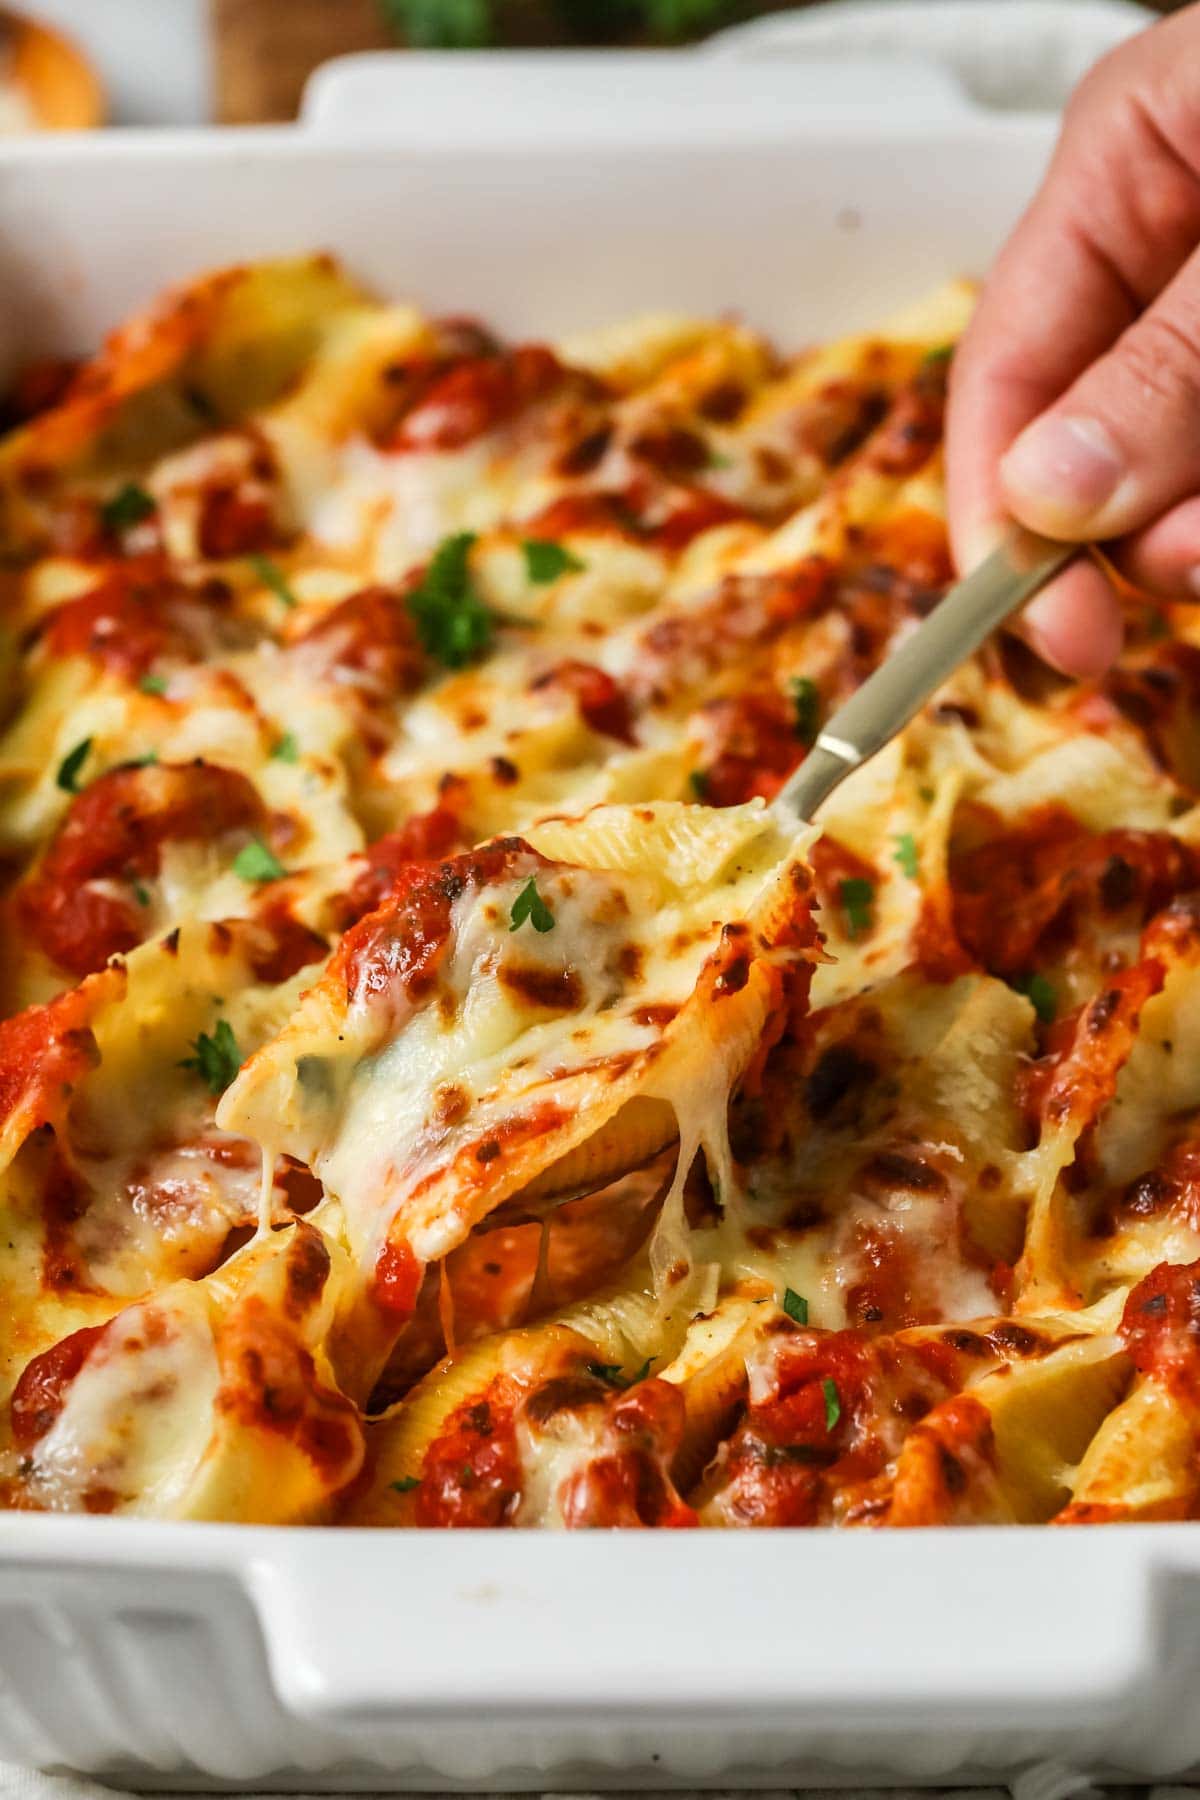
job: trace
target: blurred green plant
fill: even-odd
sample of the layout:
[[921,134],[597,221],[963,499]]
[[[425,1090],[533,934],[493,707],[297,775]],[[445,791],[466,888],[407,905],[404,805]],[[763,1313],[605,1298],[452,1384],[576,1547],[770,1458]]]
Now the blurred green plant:
[[[734,10],[735,0],[551,0],[551,10],[562,28],[576,38],[618,37],[638,29],[666,42],[681,40],[716,27]],[[496,42],[499,7],[494,0],[378,0],[387,23],[411,45],[418,48],[479,48]]]

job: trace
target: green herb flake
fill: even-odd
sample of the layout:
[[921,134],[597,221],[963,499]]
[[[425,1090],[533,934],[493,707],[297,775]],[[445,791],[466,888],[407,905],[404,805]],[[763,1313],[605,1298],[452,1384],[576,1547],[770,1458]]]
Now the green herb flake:
[[842,1410],[838,1388],[833,1378],[827,1377],[822,1380],[822,1389],[825,1411],[825,1421],[827,1433],[831,1433],[840,1419]]
[[234,873],[248,883],[262,883],[277,880],[285,876],[287,872],[284,866],[260,838],[255,837],[238,852],[232,864]]
[[785,1288],[782,1304],[784,1312],[798,1325],[807,1326],[809,1322],[808,1300],[790,1287]]
[[299,748],[294,733],[286,732],[280,738],[273,747],[270,753],[270,758],[289,764],[295,764],[299,758]]
[[128,482],[100,507],[100,517],[103,528],[110,535],[117,536],[151,516],[157,509],[155,499],[136,483]]
[[932,805],[936,797],[935,789],[931,786],[923,785],[918,790],[919,796],[926,805]]
[[151,749],[138,756],[130,759],[126,766],[133,768],[143,768],[157,765],[159,761],[159,754],[157,750]]
[[700,802],[706,801],[709,793],[709,776],[704,770],[692,770],[688,776],[689,785],[695,798]]
[[78,779],[83,765],[92,749],[93,738],[88,736],[77,744],[63,759],[58,768],[56,776],[56,784],[62,791],[76,795],[80,790]]
[[177,1066],[198,1073],[212,1094],[219,1095],[231,1084],[240,1067],[241,1057],[233,1031],[226,1019],[220,1019],[211,1035],[202,1032],[192,1043],[195,1055],[182,1061]]
[[794,677],[789,683],[789,693],[793,710],[793,731],[798,740],[808,749],[814,742],[820,730],[820,695],[816,683],[809,677]]
[[421,1479],[414,1476],[406,1476],[389,1484],[391,1490],[401,1494],[405,1494],[413,1491],[421,1485]]
[[257,555],[249,559],[251,567],[258,578],[287,608],[292,609],[298,605],[298,600],[284,573],[273,560],[265,556]]
[[133,881],[132,890],[136,903],[143,908],[149,907],[152,897],[149,889],[139,881]]
[[930,349],[922,359],[922,367],[929,368],[947,364],[953,359],[956,346],[952,343],[948,343]]
[[861,878],[850,878],[841,881],[839,887],[840,901],[845,914],[848,931],[851,938],[855,939],[870,929],[874,889],[870,882]]
[[619,1388],[625,1384],[621,1364],[607,1364],[596,1362],[589,1362],[586,1366],[587,1372],[596,1379],[602,1381],[607,1385]]
[[910,831],[897,837],[893,859],[909,879],[914,881],[918,879],[920,871],[919,855],[914,836]]
[[623,1391],[637,1385],[648,1377],[655,1356],[649,1356],[637,1371],[628,1377],[624,1375],[622,1365],[618,1364],[588,1363],[586,1367],[589,1374],[616,1390]]
[[477,536],[466,531],[446,538],[434,553],[418,586],[405,597],[424,652],[447,668],[459,669],[487,652],[493,643],[495,618],[473,585],[469,564],[470,553]]
[[537,539],[524,539],[521,544],[529,581],[537,586],[552,583],[567,573],[583,572],[587,565],[565,546],[553,540]]
[[141,676],[138,682],[139,690],[145,694],[160,697],[165,694],[167,687],[167,680],[165,676],[151,672],[147,672]]
[[531,876],[513,903],[510,915],[510,932],[517,931],[527,920],[538,933],[547,933],[555,927],[554,915],[538,891],[535,877]]
[[1050,981],[1041,973],[1033,973],[1013,980],[1012,985],[1015,990],[1029,999],[1040,1022],[1047,1025],[1052,1023],[1056,1017],[1058,1004],[1056,991]]

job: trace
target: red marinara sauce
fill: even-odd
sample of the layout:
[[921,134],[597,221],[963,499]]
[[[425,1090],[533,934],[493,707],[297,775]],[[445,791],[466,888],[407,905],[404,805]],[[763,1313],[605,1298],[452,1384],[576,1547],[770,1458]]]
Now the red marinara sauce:
[[515,867],[527,865],[530,874],[545,862],[518,838],[506,838],[435,865],[416,862],[396,870],[391,891],[381,905],[345,934],[329,967],[330,979],[343,984],[348,998],[386,993],[396,985],[414,997],[429,991],[448,941],[453,903],[470,888],[484,887]]
[[14,1442],[20,1450],[28,1450],[50,1431],[66,1403],[67,1391],[107,1328],[107,1324],[79,1329],[32,1359],[16,1383],[10,1401],[10,1412]]
[[133,683],[163,657],[192,661],[200,654],[199,646],[172,605],[182,599],[198,597],[183,590],[164,573],[160,559],[147,557],[116,564],[94,589],[53,609],[46,622],[42,643],[51,657],[86,656],[108,673]]
[[523,1483],[514,1423],[522,1389],[511,1377],[501,1375],[492,1380],[482,1397],[465,1402],[449,1414],[441,1432],[425,1451],[415,1503],[416,1524],[428,1527],[496,1527],[505,1523],[520,1498]]
[[1161,1380],[1193,1408],[1200,1402],[1200,1260],[1189,1264],[1161,1264],[1132,1289],[1125,1306],[1119,1330],[1137,1370]]
[[198,761],[185,765],[123,766],[101,775],[75,798],[64,822],[32,877],[17,891],[17,914],[23,928],[57,966],[80,978],[102,967],[111,956],[133,949],[144,937],[141,912],[132,889],[128,898],[110,891],[109,882],[133,883],[157,874],[163,843],[190,839],[213,840],[227,831],[251,827],[264,819],[262,803],[249,778],[228,767]]

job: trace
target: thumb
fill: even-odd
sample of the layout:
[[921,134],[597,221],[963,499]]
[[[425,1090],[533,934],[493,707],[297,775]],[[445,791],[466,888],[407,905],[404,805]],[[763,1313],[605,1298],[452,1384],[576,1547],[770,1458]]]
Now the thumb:
[[1001,461],[1000,474],[1005,500],[1021,523],[1050,536],[1071,540],[1114,538],[1142,528],[1180,500],[1200,491],[1200,252],[1189,261],[1148,311],[1126,329],[1111,349],[1076,380],[1061,399],[1023,430]]

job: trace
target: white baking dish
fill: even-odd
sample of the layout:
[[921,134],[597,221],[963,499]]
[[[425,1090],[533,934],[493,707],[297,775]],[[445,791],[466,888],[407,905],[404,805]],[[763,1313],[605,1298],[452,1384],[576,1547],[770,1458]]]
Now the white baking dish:
[[[168,1525],[0,1514],[0,1755],[158,1786],[544,1787],[984,1778],[1051,1756],[1111,1775],[1174,1777],[1200,1762],[1200,1536],[1195,1527],[909,1533],[397,1534]],[[1035,182],[1053,135],[1051,117],[985,115],[942,70],[910,68],[904,99],[888,105],[879,64],[789,62],[778,22],[742,40],[767,63],[705,51],[706,85],[683,90],[683,61],[553,68],[537,58],[464,65],[353,66],[320,82],[303,131],[109,139],[0,149],[0,309],[7,352],[81,345],[164,282],[229,258],[328,244],[380,287],[527,330],[553,332],[646,307],[737,308],[790,342],[872,321],[953,272],[982,266]],[[1073,17],[1111,39],[1124,19],[1081,9]]]

